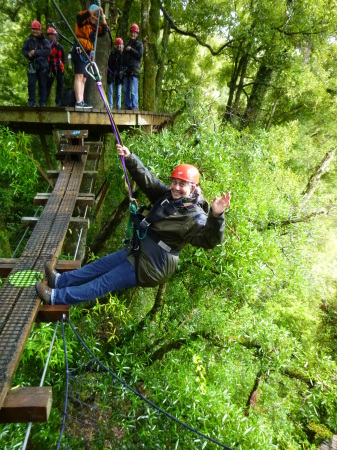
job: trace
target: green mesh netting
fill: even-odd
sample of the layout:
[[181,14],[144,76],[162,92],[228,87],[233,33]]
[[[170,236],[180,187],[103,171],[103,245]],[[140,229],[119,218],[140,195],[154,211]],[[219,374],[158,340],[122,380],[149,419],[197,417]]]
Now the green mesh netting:
[[19,271],[9,276],[9,283],[17,287],[26,287],[33,286],[38,281],[42,281],[43,277],[43,274],[34,270],[22,270],[24,271]]

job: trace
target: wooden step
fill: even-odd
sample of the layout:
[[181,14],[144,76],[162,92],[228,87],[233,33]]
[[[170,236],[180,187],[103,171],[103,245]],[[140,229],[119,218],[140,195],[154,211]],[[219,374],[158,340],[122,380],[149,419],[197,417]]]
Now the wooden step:
[[52,402],[52,389],[49,385],[44,387],[28,387],[12,389],[9,391],[0,410],[0,423],[16,423],[39,422],[47,422],[50,413]]
[[[97,178],[98,171],[84,171],[83,174],[83,179],[86,179]],[[52,179],[58,178],[60,171],[58,170],[48,170],[47,173],[48,177],[49,177]]]
[[[59,260],[56,264],[55,268],[57,272],[64,273],[62,272],[68,271],[75,270],[81,267],[81,261],[79,260]],[[18,260],[19,259],[13,258],[0,258],[0,278],[6,278],[14,267]]]
[[61,133],[60,138],[68,139],[72,139],[87,138],[88,136],[88,130],[62,130]]
[[70,306],[68,305],[41,305],[37,315],[36,321],[39,322],[56,322],[61,320],[64,316],[68,318],[70,317]]
[[[87,218],[75,217],[71,217],[69,223],[69,228],[76,228],[76,229],[80,228],[89,229],[90,223],[89,219]],[[24,216],[21,220],[22,225],[27,226],[34,227],[40,218],[36,217],[31,217]]]
[[[87,206],[91,207],[94,205],[95,195],[90,193],[86,194],[84,193],[80,193],[77,197],[76,202],[76,206],[83,207]],[[34,198],[34,204],[36,205],[40,205],[44,206],[47,202],[50,197],[51,193],[37,193],[35,197]]]

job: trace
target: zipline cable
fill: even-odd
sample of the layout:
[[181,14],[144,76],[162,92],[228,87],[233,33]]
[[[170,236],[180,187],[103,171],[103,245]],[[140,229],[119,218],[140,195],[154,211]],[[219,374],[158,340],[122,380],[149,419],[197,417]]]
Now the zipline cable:
[[68,42],[70,44],[73,46],[74,44],[74,42],[73,42],[61,33],[56,25],[52,22],[51,23],[51,24],[56,31],[57,31],[58,35]]
[[[233,450],[232,448],[227,446],[216,440],[202,433],[195,428],[181,421],[177,418],[164,410],[149,400],[144,396],[138,392],[117,375],[113,372],[100,361],[92,352],[77,332],[74,327],[70,321],[67,317],[63,316],[62,322],[64,319],[69,325],[77,338],[82,345],[97,363],[107,372],[115,379],[119,382],[136,396],[143,400],[146,403],[158,412],[161,413],[170,419],[182,426],[182,427],[191,431],[204,439],[209,441],[227,450]],[[68,374],[68,367],[67,369],[67,376]]]
[[[59,7],[54,0],[52,2],[63,20],[67,26],[77,42],[88,61],[88,64],[86,68],[87,73],[94,79],[98,88],[106,109],[109,117],[110,122],[118,144],[123,145],[118,130],[116,126],[113,118],[103,90],[101,82],[100,83],[101,77],[98,68],[95,62],[91,60],[83,46],[80,42],[67,21]],[[129,194],[129,198],[131,202],[133,200],[131,186],[128,177],[125,164],[125,160],[124,156],[120,156],[124,173],[125,179],[127,183]]]

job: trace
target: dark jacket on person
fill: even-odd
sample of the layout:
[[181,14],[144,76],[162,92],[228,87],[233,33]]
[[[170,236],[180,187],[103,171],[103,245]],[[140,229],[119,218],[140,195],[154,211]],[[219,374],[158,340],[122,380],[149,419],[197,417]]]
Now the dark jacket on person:
[[[31,35],[24,41],[22,48],[22,54],[29,60],[30,64],[34,64],[36,69],[48,69],[48,57],[51,51],[49,42],[42,33],[38,38]],[[29,58],[28,54],[31,50],[35,50],[35,55],[31,58]]]
[[[173,275],[178,266],[180,250],[188,244],[206,249],[210,249],[221,243],[224,237],[225,222],[224,213],[217,217],[211,211],[207,216],[201,204],[199,204],[197,198],[183,198],[174,214],[168,216],[150,225],[139,241],[140,250],[138,263],[135,255],[131,252],[128,259],[137,269],[138,282],[140,286],[149,287],[164,283]],[[146,169],[142,162],[132,153],[129,158],[125,159],[126,166],[132,177],[152,203],[160,204],[164,201],[177,204],[177,201],[173,200],[170,188],[161,182]],[[151,211],[147,217],[151,215]]]
[[[77,16],[75,29],[75,33],[78,39],[86,51],[90,51],[94,49],[94,47],[96,32],[97,27],[90,22],[90,13],[87,9],[78,13]],[[98,36],[100,37],[106,35],[108,30],[108,24],[104,24],[98,27]]]
[[63,46],[56,40],[51,42],[50,43],[51,52],[48,57],[49,71],[56,75],[57,72],[64,72],[65,56],[65,54]]
[[[137,38],[138,39],[129,39],[127,43],[126,43],[124,47],[122,63],[124,71],[125,71],[125,75],[130,77],[133,76],[139,78],[140,74],[140,66],[141,60],[143,53],[143,45],[141,41]],[[129,46],[131,47],[130,51],[124,50]]]
[[107,83],[110,84],[114,82],[117,84],[122,84],[123,73],[122,60],[122,52],[117,49],[118,48],[113,48],[110,53],[108,63],[107,79]]

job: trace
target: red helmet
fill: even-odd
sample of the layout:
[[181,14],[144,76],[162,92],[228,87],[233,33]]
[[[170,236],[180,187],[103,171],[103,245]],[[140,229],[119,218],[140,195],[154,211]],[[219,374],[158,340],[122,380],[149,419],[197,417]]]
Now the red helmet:
[[133,31],[138,33],[139,35],[139,28],[137,24],[132,24],[130,28],[130,31]]
[[179,164],[173,171],[170,178],[174,178],[179,179],[193,183],[197,185],[199,184],[199,173],[198,169],[194,166],[189,164]]
[[52,34],[57,35],[57,31],[53,28],[51,27],[47,29],[47,34]]
[[124,43],[123,42],[122,38],[117,37],[115,40],[115,45],[119,45]]
[[42,27],[40,22],[36,20],[33,20],[31,23],[31,29],[37,29],[42,30]]

